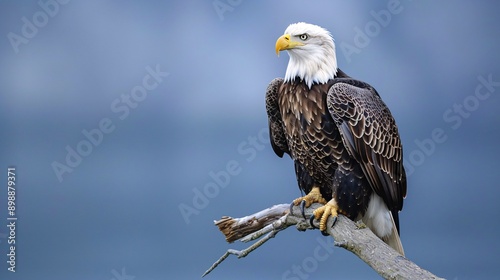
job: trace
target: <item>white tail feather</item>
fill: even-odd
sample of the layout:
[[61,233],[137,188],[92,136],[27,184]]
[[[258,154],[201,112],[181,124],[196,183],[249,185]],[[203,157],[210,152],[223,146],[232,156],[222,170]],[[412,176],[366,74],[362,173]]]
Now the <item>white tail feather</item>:
[[382,238],[382,240],[399,253],[404,256],[404,250],[401,242],[400,237],[398,232],[393,218],[392,213],[390,213],[392,224],[393,224],[391,234]]
[[388,209],[381,197],[373,193],[370,200],[367,210],[362,220],[372,231],[376,235],[380,238],[391,247],[404,256],[404,252],[403,248],[395,223],[392,213]]

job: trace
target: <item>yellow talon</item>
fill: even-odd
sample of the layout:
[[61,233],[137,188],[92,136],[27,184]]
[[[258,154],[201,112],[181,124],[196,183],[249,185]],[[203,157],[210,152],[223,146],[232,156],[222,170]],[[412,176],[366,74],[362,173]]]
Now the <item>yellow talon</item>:
[[305,201],[305,207],[307,208],[312,204],[316,202],[322,204],[326,204],[327,202],[321,195],[319,187],[313,187],[309,193],[306,196],[300,197],[294,200],[293,203],[296,207],[298,205],[303,201]]
[[325,204],[325,205],[318,208],[313,212],[313,214],[316,220],[320,220],[320,226],[319,228],[322,232],[326,230],[326,227],[327,221],[330,216],[335,217],[339,216],[338,215],[338,206],[335,200],[336,199],[332,199]]

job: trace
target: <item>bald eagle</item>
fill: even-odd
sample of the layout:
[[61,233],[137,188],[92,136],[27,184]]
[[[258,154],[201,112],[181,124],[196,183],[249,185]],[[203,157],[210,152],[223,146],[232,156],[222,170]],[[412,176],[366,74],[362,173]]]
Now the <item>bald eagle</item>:
[[328,217],[342,214],[355,221],[360,219],[381,239],[401,254],[405,255],[399,236],[399,222],[398,213],[402,208],[406,192],[406,176],[403,164],[402,146],[397,126],[388,108],[374,88],[365,82],[350,77],[337,67],[334,41],[328,30],[316,25],[300,22],[288,26],[284,33],[276,42],[276,53],[286,50],[290,56],[284,79],[279,77],[271,81],[266,92],[266,108],[268,116],[271,144],[275,153],[281,158],[286,152],[293,160],[299,188],[307,195],[293,200],[292,205],[301,205],[302,210],[316,202],[324,205],[315,210],[311,219],[319,219],[319,228],[323,233],[326,229],[326,222]]

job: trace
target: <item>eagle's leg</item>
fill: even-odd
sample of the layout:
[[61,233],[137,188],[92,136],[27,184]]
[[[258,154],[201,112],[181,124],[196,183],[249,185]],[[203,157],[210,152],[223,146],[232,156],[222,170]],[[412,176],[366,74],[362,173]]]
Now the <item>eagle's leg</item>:
[[314,211],[310,221],[311,225],[314,227],[312,223],[312,217],[313,217],[317,220],[319,220],[320,230],[325,236],[326,233],[326,227],[328,218],[331,216],[335,219],[333,223],[334,225],[337,219],[339,208],[335,198],[333,198],[324,205],[318,208]]
[[305,214],[305,210],[304,209],[309,207],[312,204],[316,202],[317,203],[326,204],[327,202],[321,195],[319,187],[314,186],[311,190],[306,196],[300,197],[296,199],[293,201],[291,206],[295,205],[296,206],[300,204],[301,212],[304,218],[305,219],[306,219]]

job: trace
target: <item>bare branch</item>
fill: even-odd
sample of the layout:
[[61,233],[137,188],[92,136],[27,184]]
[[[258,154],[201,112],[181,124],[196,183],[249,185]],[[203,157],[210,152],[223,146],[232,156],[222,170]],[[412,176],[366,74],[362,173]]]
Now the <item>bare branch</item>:
[[[361,224],[357,224],[340,214],[336,222],[332,227],[333,219],[328,220],[327,233],[335,239],[335,246],[341,247],[355,254],[369,265],[379,274],[386,279],[442,279],[420,267],[395,251],[372,233],[370,229]],[[251,215],[236,219],[225,216],[220,220],[214,222],[225,236],[227,241],[231,243],[237,240],[245,242],[261,238],[251,246],[241,251],[230,249],[209,268],[202,276],[207,275],[231,254],[235,255],[239,258],[244,257],[262,245],[281,231],[293,225],[300,231],[312,229],[308,221],[303,218],[298,207],[293,207],[293,211],[289,214],[289,204],[280,204]],[[322,205],[314,204],[305,211],[306,217],[310,216],[315,209]]]
[[220,221],[214,221],[215,224],[225,236],[227,242],[231,243],[270,224],[279,219],[289,212],[289,205],[285,204],[279,204],[281,205],[276,205],[251,215],[240,218],[234,218],[226,216],[222,217]]

